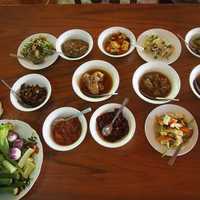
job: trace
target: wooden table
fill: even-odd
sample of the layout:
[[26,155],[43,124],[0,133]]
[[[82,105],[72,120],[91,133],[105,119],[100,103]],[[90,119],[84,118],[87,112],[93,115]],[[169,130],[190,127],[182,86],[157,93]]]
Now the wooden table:
[[[93,51],[84,59],[80,61],[67,61],[60,58],[52,67],[38,72],[46,76],[52,84],[53,94],[47,105],[40,110],[32,113],[19,112],[10,103],[8,90],[0,84],[0,99],[3,103],[5,110],[4,118],[24,120],[37,130],[40,135],[43,122],[47,115],[56,108],[64,106],[71,106],[82,109],[90,105],[94,110],[105,103],[114,102],[120,102],[128,95],[131,99],[129,106],[136,118],[137,126],[135,137],[124,148],[114,149],[106,149],[95,142],[88,131],[87,137],[77,149],[69,152],[59,153],[52,150],[43,142],[45,156],[41,175],[32,190],[24,199],[31,200],[148,200],[169,200],[183,199],[200,200],[199,188],[200,180],[200,147],[199,141],[194,149],[188,154],[179,158],[175,166],[170,168],[167,164],[167,158],[163,158],[148,143],[144,133],[144,122],[148,114],[155,106],[144,102],[136,96],[132,88],[131,80],[133,72],[144,62],[135,51],[128,57],[117,59],[104,56],[97,47],[97,38],[101,31],[110,26],[122,26],[130,28],[137,36],[145,30],[155,27],[164,28],[183,35],[192,28],[199,26],[199,16],[200,6],[196,5],[191,6],[171,5],[162,6],[158,5],[92,5],[76,6],[54,6],[42,7],[38,6],[0,7],[0,40],[1,44],[0,53],[0,77],[6,79],[11,85],[20,77],[31,72],[21,67],[16,60],[7,56],[11,52],[16,52],[18,46],[25,37],[38,32],[48,32],[57,36],[61,33],[72,28],[81,28],[87,30],[93,35],[95,43]],[[118,95],[104,102],[96,103],[87,103],[76,96],[72,89],[71,81],[73,73],[80,64],[93,59],[102,59],[114,64],[119,71],[121,80]],[[183,45],[181,57],[172,65],[180,75],[182,86],[178,97],[182,100],[178,104],[190,110],[199,122],[200,116],[199,108],[200,102],[192,93],[189,87],[188,80],[189,74],[193,67],[198,64],[199,60],[190,54]],[[89,123],[90,113],[87,118]]]

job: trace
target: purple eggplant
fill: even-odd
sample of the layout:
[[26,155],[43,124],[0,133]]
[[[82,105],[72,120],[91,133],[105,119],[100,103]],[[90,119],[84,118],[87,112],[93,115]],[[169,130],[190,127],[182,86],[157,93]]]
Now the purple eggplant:
[[21,150],[18,148],[14,147],[10,149],[10,158],[13,160],[19,160],[21,156]]

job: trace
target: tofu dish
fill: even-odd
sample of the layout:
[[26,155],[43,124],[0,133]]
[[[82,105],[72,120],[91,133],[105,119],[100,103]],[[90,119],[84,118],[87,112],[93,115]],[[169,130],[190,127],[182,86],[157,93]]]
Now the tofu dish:
[[163,115],[156,118],[156,138],[158,142],[162,145],[166,146],[166,150],[168,150],[172,148],[176,148],[180,145],[185,143],[192,137],[193,133],[193,129],[189,126],[192,121],[191,122],[187,122],[183,115],[178,113],[167,113]]

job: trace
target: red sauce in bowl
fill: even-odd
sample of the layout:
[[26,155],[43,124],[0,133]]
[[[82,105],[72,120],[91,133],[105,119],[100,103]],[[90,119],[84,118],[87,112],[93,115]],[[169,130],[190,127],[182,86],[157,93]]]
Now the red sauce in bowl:
[[52,135],[53,139],[57,144],[65,146],[70,145],[74,143],[80,138],[81,132],[82,129],[81,124],[78,118],[74,118],[67,121],[61,121],[55,122],[54,126],[52,128]]

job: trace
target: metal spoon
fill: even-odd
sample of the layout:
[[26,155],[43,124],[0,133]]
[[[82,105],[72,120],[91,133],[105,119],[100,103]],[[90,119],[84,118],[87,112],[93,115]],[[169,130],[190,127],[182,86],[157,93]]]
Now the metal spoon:
[[117,94],[119,93],[115,92],[113,93],[108,93],[93,95],[95,94],[90,94],[86,93],[86,95],[90,97],[97,98],[109,96],[119,95]]
[[176,149],[172,157],[169,159],[168,164],[168,165],[173,166],[173,165],[175,162],[179,152],[180,152],[181,148],[183,144],[182,142]]
[[90,107],[88,108],[87,108],[79,112],[77,112],[77,113],[72,115],[68,117],[59,118],[54,121],[54,124],[61,121],[65,121],[65,122],[75,118],[77,118],[83,115],[92,111],[92,108]]
[[141,94],[148,98],[152,100],[158,100],[163,101],[164,100],[168,101],[166,100],[175,101],[176,101],[176,102],[181,100],[176,98],[160,97],[152,97],[146,94],[145,94],[141,91],[139,92],[143,93]]
[[1,79],[0,81],[4,84],[3,85],[7,87],[15,97],[20,104],[28,108],[28,107],[32,107],[28,105],[23,102],[21,98],[18,94],[18,93],[14,91],[6,81]]
[[196,49],[190,41],[189,43],[185,41],[185,40],[181,35],[177,34],[177,35],[189,48],[195,53],[196,53]]
[[135,47],[141,50],[142,51],[144,51],[144,47],[143,47],[139,45],[135,44]]
[[102,130],[102,134],[105,136],[109,136],[111,133],[113,129],[113,125],[116,120],[120,114],[123,110],[125,106],[128,102],[128,98],[125,98],[123,102],[117,112],[111,123],[105,126]]

